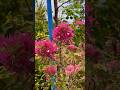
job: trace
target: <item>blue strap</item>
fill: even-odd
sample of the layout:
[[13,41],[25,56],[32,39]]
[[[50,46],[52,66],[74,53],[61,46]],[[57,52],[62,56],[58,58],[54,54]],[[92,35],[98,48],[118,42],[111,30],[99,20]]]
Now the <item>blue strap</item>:
[[48,24],[49,36],[50,40],[52,41],[53,38],[52,37],[53,24],[53,23],[52,19],[53,21],[52,17],[52,13],[51,0],[47,0],[47,7],[48,19]]
[[[52,14],[52,9],[51,4],[51,0],[47,0],[47,8],[48,20],[48,24],[49,38],[51,42],[53,39],[52,34],[53,27],[53,23],[52,19],[53,21]],[[51,78],[52,83],[51,90],[56,90],[56,78],[57,77],[53,76]]]
[[52,83],[51,90],[56,90],[56,82],[55,84],[56,80],[56,78],[57,77],[53,76],[51,78]]

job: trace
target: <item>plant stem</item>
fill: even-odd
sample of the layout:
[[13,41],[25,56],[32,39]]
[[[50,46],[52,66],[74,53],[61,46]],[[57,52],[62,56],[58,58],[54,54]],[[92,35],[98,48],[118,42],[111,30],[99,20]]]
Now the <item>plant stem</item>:
[[73,64],[75,64],[76,63],[75,58],[74,52],[73,54]]
[[59,55],[60,59],[60,67],[63,71],[63,66],[62,53],[62,46],[60,42],[60,51]]
[[60,42],[60,63],[62,60],[62,47]]

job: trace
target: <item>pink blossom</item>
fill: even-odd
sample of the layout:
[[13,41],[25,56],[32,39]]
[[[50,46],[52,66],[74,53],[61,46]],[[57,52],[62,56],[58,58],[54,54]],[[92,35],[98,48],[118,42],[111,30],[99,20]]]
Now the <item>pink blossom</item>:
[[76,65],[78,64],[73,65],[72,64],[68,65],[65,69],[66,76],[67,74],[69,76],[79,72],[80,70],[80,64]]
[[34,61],[30,61],[33,56],[34,58],[34,40],[32,40],[32,35],[29,33],[18,33],[13,36],[5,37],[4,36],[2,37],[0,37],[1,44],[0,45],[0,62],[5,68],[11,72],[20,73],[18,72],[27,73],[32,73],[33,70],[34,72]]
[[53,75],[57,72],[57,68],[55,66],[52,65],[44,67],[44,72],[49,75]]
[[77,25],[83,25],[86,24],[82,21],[78,20],[74,23]]
[[75,52],[77,48],[75,45],[69,45],[68,48],[69,50]]
[[70,41],[72,38],[73,40],[74,34],[74,30],[69,26],[70,25],[65,23],[65,22],[62,22],[61,24],[56,27],[55,28],[53,32],[53,39],[58,42],[66,43]]
[[49,40],[42,40],[38,41],[35,41],[35,53],[40,56],[44,57],[48,57],[52,58],[53,57],[55,53],[58,49],[57,45]]
[[67,74],[68,76],[74,74],[75,69],[74,65],[70,65],[72,64],[68,65],[65,69],[66,76]]

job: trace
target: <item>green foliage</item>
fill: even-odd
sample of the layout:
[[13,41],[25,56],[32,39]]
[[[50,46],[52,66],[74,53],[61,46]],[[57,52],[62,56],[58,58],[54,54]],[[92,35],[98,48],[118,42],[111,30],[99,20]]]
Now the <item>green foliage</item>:
[[32,89],[32,84],[34,83],[31,83],[31,81],[34,82],[33,79],[33,77],[28,75],[28,78],[25,79],[24,76],[20,75],[18,75],[18,76],[13,74],[13,73],[8,72],[8,70],[7,70],[3,67],[1,65],[0,70],[0,90],[22,90],[20,89],[24,90],[28,90],[31,86]]
[[46,12],[46,7],[45,9],[44,3],[42,0],[38,6],[36,6],[35,11],[35,33],[36,39],[40,39],[44,38],[48,36],[48,31],[47,26],[48,28],[47,23],[47,21],[45,16]]
[[[17,32],[34,32],[33,30],[33,26],[32,9],[32,1],[30,0],[0,0],[0,35],[7,36],[8,36]],[[17,75],[14,73],[10,72],[3,67],[5,66],[0,64],[0,90],[29,90],[29,88],[32,88],[32,85],[34,81],[32,81],[33,79],[32,75],[26,75],[29,77],[24,76],[23,74],[19,75]],[[1,43],[3,43],[2,41]]]
[[46,81],[45,79],[45,75],[42,70],[44,66],[40,61],[39,58],[36,57],[35,61],[36,59],[35,63],[36,61],[35,66],[35,90],[38,90],[43,88],[44,87],[46,86],[44,85]]
[[17,0],[19,1],[13,0],[9,0],[9,2],[6,0],[1,0],[0,3],[0,18],[1,16],[0,25],[0,34],[8,35],[15,32],[15,31],[19,32],[18,31],[24,32],[22,31],[30,31],[34,30],[32,28],[32,21],[33,21],[31,17],[32,17],[32,9],[31,4],[33,3],[29,0]]
[[[62,7],[64,8],[62,12],[62,14],[66,14],[68,18],[69,16],[73,17],[76,21],[76,19],[84,19],[85,18],[84,13],[84,6],[82,5],[84,0],[83,1],[77,0],[78,1],[70,0],[68,3],[69,5]],[[65,2],[65,1],[64,0],[64,2]]]
[[75,34],[74,41],[76,46],[80,46],[78,45],[82,42],[85,42],[85,30],[80,28],[76,28],[75,30]]

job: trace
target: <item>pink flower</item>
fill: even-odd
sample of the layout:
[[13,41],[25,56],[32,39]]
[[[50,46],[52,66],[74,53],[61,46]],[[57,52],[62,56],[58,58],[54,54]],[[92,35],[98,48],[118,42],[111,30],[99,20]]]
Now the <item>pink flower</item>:
[[65,69],[65,72],[67,76],[69,76],[79,72],[80,70],[80,65],[79,64],[77,65],[78,64],[73,65],[72,64],[68,65]]
[[86,24],[82,21],[78,20],[74,23],[77,25],[83,25]]
[[77,48],[75,45],[69,45],[68,48],[69,50],[75,52]]
[[52,58],[53,57],[55,53],[58,49],[57,45],[49,40],[42,40],[38,41],[35,41],[35,53],[40,56],[44,57],[48,57]]
[[58,42],[59,41],[63,43],[66,43],[70,41],[74,36],[74,30],[69,26],[70,25],[65,23],[65,22],[63,22],[55,28],[53,32],[53,39]]
[[74,69],[75,71],[74,65],[70,65],[72,64],[68,65],[65,69],[65,71],[66,75],[70,76],[70,75],[74,74]]
[[49,75],[53,75],[57,72],[57,68],[55,66],[52,65],[44,67],[44,72]]

